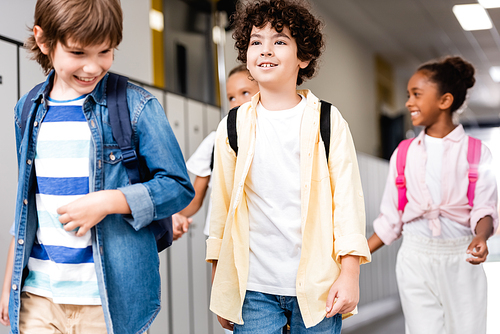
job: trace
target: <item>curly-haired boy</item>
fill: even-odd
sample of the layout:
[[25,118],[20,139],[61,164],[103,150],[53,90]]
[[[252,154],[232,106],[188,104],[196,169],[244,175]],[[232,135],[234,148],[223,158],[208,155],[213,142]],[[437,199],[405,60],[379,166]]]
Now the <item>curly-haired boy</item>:
[[[251,101],[242,105],[237,112],[237,153],[229,144],[227,118],[222,121],[217,131],[213,179],[213,208],[207,245],[207,260],[213,264],[213,280],[211,310],[216,313],[222,326],[238,333],[280,333],[288,323],[294,333],[340,333],[342,315],[347,316],[354,312],[359,298],[359,264],[371,261],[365,234],[364,202],[354,146],[347,124],[334,106],[324,111],[330,114],[331,138],[320,138],[320,111],[322,103],[308,90],[296,90],[296,86],[314,75],[323,46],[320,21],[313,16],[302,2],[289,0],[261,0],[245,4],[236,12],[234,34],[239,60],[246,63],[251,75],[258,83],[260,91]],[[322,139],[330,143],[325,147]]]

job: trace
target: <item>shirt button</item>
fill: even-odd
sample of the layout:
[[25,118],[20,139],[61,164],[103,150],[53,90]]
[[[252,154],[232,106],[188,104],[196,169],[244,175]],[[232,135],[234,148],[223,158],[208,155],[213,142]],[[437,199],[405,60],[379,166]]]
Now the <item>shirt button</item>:
[[24,205],[27,205],[28,204],[28,200],[26,199],[23,200]]
[[13,290],[17,290],[17,288],[18,288],[16,284],[13,284],[12,287]]
[[27,162],[28,165],[31,165],[32,164],[32,160],[30,159],[28,159]]
[[42,96],[40,103],[40,104],[44,104],[44,99]]
[[112,152],[109,156],[109,157],[111,161],[115,161],[116,158]]
[[19,245],[23,245],[24,244],[24,240],[23,239],[19,239],[18,242]]
[[38,126],[38,122],[36,120],[34,123],[34,127],[37,127]]
[[95,127],[95,125],[94,120],[91,120],[91,127]]

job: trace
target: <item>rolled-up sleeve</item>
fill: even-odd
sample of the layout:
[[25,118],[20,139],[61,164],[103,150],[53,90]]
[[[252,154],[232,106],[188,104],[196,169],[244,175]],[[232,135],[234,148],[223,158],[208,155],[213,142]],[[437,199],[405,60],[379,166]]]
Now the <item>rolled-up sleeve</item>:
[[330,181],[333,192],[333,224],[335,240],[334,245],[336,261],[340,263],[340,257],[346,255],[354,255],[360,257],[360,264],[370,262],[371,257],[367,242],[365,235],[365,215],[364,200],[356,154],[351,134],[347,124],[336,108],[332,108],[332,136],[330,145],[329,160]]

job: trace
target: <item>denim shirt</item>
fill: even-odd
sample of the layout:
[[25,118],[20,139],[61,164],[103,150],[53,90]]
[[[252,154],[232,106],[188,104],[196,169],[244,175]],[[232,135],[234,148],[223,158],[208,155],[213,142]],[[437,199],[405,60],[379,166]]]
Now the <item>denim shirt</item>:
[[[121,163],[121,152],[112,134],[106,102],[106,86],[108,75],[106,75],[86,98],[82,109],[91,131],[90,176],[90,192],[117,188],[124,194],[131,211],[130,215],[111,214],[91,229],[93,255],[101,300],[108,333],[142,333],[147,330],[160,310],[160,285],[159,262],[154,235],[148,227],[151,221],[169,216],[181,210],[190,203],[194,194],[186,169],[183,156],[161,105],[150,93],[128,82],[127,99],[133,131],[133,142],[141,164],[141,176],[150,181],[131,185],[125,168]],[[31,107],[24,136],[21,138],[21,113],[26,97],[21,98],[15,109],[16,141],[19,174],[15,216],[15,253],[9,304],[9,313],[11,324],[11,333],[19,333],[20,297],[24,280],[28,272],[27,265],[36,235],[38,222],[35,196],[36,190],[36,179],[34,163],[38,132],[48,107],[46,102],[52,87],[53,77],[52,71],[34,99],[42,98],[38,108]]]

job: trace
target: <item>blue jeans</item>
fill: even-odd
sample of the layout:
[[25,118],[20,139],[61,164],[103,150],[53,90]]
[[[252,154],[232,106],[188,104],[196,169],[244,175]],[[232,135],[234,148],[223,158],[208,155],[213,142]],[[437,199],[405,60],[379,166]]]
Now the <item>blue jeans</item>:
[[290,296],[282,296],[274,295],[247,290],[242,310],[243,325],[234,324],[234,334],[246,333],[257,334],[283,334],[288,322],[290,326],[290,334],[314,333],[319,334],[337,334],[341,333],[342,319],[339,313],[331,318],[324,318],[320,323],[313,327],[306,328],[303,322],[298,303],[297,298]]

